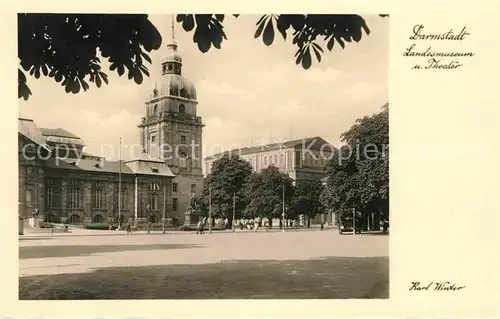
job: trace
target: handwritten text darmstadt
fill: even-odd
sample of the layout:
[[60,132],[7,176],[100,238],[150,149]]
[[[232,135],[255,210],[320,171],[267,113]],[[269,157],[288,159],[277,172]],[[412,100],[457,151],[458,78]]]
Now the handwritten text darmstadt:
[[[436,46],[443,46],[444,42],[461,42],[466,40],[470,35],[465,25],[459,32],[452,29],[442,33],[428,33],[424,31],[425,26],[422,24],[418,24],[413,27],[412,33],[409,39],[413,41],[411,45],[407,47],[402,56],[410,58],[420,57],[427,58],[423,64],[418,63],[413,65],[411,69],[422,70],[428,69],[449,70],[454,70],[463,66],[463,59],[474,56],[473,52],[460,51],[464,46],[457,47],[451,50],[447,44],[445,50],[435,49]],[[429,44],[429,41],[432,41],[436,44]]]

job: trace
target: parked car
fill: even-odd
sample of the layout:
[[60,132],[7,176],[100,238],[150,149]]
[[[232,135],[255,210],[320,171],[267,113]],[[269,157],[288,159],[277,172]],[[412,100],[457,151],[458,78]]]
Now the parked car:
[[361,233],[363,226],[362,219],[358,217],[357,219],[356,217],[356,223],[354,223],[354,219],[352,215],[344,214],[346,215],[341,216],[339,224],[339,234],[349,233],[353,233],[353,229],[355,226],[356,230],[356,233]]

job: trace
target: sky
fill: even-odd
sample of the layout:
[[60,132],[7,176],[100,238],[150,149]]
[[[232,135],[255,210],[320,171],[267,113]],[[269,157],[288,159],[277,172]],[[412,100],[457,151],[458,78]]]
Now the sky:
[[[241,15],[237,18],[228,15],[224,21],[224,29],[228,39],[223,42],[220,50],[213,48],[205,54],[200,52],[192,39],[193,32],[187,33],[176,23],[175,36],[179,51],[183,58],[183,75],[196,86],[198,101],[198,115],[202,117],[205,124],[203,131],[203,157],[237,145],[241,147],[313,136],[320,136],[336,146],[340,145],[340,135],[351,127],[357,118],[376,113],[388,101],[389,45],[389,19],[373,15],[364,16],[371,33],[358,43],[347,43],[345,49],[335,48],[330,52],[326,50],[320,63],[313,59],[313,66],[308,71],[296,65],[294,56],[296,49],[289,37],[286,42],[280,37],[275,37],[274,43],[268,47],[260,40],[253,37],[259,15]],[[118,149],[120,136],[124,145],[139,144],[140,132],[137,126],[145,112],[145,102],[156,80],[160,79],[160,61],[171,38],[171,15],[150,15],[150,19],[160,32],[163,39],[161,49],[151,52],[152,64],[148,66],[151,76],[138,85],[124,76],[108,72],[109,84],[98,88],[92,85],[88,91],[75,94],[65,93],[65,89],[51,79],[45,78],[36,79],[28,75],[28,84],[33,94],[28,101],[19,100],[19,111],[22,116],[32,118],[41,128],[62,128],[81,137],[85,142],[87,152],[116,159],[118,155],[108,150],[102,154],[103,144]],[[122,159],[129,159],[130,155],[124,154]]]

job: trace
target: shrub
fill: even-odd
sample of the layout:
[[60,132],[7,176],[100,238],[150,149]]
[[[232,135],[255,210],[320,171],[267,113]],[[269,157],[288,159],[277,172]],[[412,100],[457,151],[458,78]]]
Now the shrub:
[[53,228],[53,225],[51,223],[47,222],[40,221],[39,223],[39,227],[42,228]]
[[183,225],[178,228],[181,231],[196,231],[197,229],[198,228],[188,225]]
[[[195,231],[197,230],[197,226],[185,225],[183,225],[179,227],[178,230],[183,231]],[[214,226],[213,228],[212,226],[212,231],[221,231],[225,230],[225,226]],[[204,228],[205,232],[209,230],[208,226],[205,225]]]
[[[84,227],[85,229],[98,230],[110,230],[110,226],[109,224],[101,223],[88,223],[90,224],[85,224]],[[111,230],[114,230],[118,227],[115,225],[111,225]]]
[[[161,230],[163,228],[162,223],[151,223],[150,226],[150,230]],[[147,223],[145,222],[143,223],[138,223],[137,225],[137,229],[140,230],[146,230],[147,228]]]

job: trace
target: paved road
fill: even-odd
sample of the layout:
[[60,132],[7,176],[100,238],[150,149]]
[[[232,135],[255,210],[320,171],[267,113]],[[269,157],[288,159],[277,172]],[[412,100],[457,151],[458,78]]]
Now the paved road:
[[204,264],[230,260],[302,260],[326,257],[379,257],[388,256],[388,236],[366,235],[339,235],[335,230],[315,231],[264,232],[227,232],[199,235],[179,232],[163,234],[157,232],[149,235],[143,232],[127,235],[122,232],[75,230],[70,234],[55,234],[51,237],[45,234],[28,234],[19,238],[20,276],[25,276],[88,272],[101,268],[132,266],[170,265],[181,264]]

